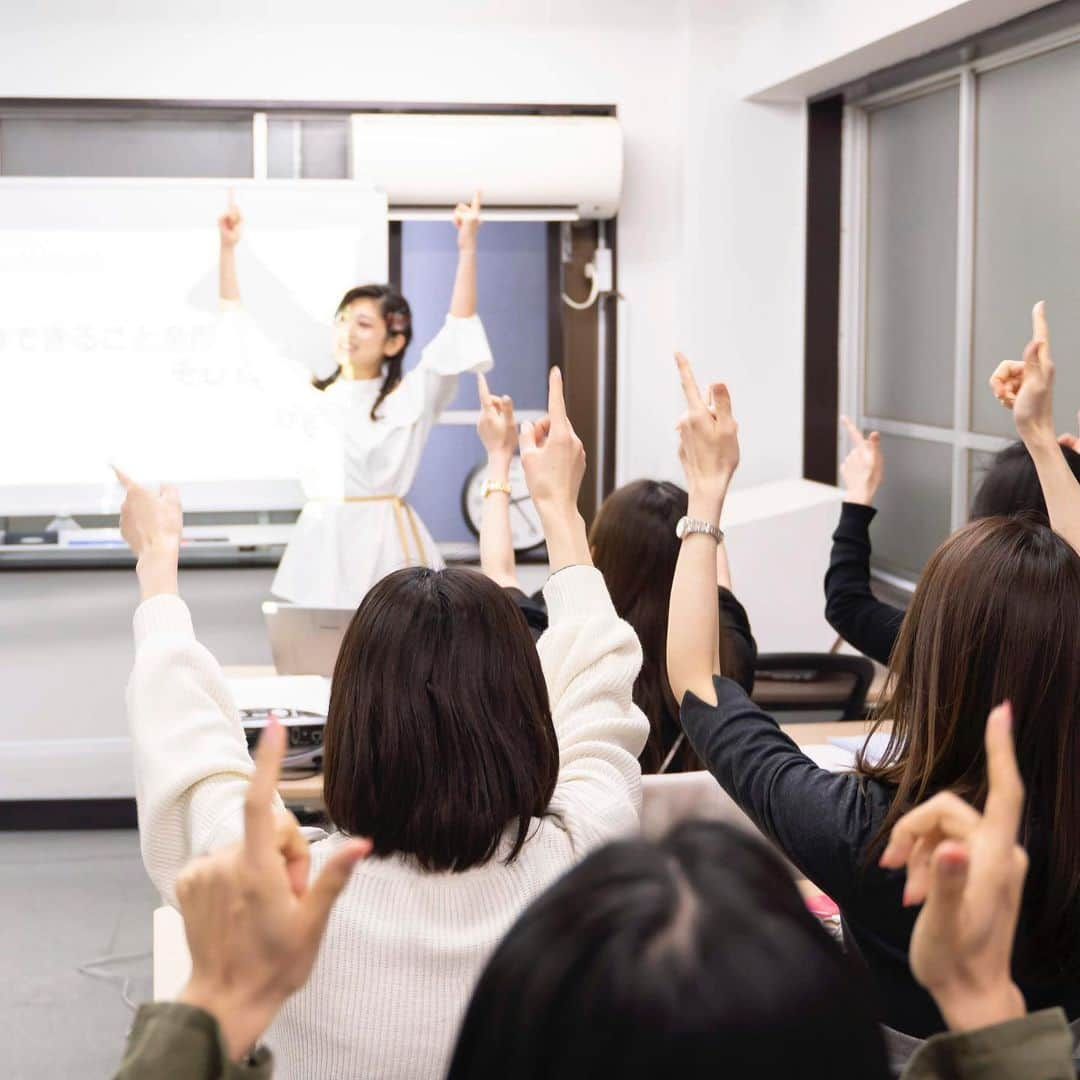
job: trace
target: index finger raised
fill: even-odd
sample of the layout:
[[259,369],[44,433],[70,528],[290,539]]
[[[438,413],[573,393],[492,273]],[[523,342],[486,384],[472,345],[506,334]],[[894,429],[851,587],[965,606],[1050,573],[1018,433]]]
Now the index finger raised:
[[860,446],[864,441],[864,437],[862,433],[846,415],[841,415],[840,419],[846,431],[854,446]]
[[1032,319],[1033,337],[1038,340],[1042,341],[1049,342],[1049,331],[1046,313],[1046,304],[1044,300],[1040,300],[1034,306],[1032,310]]
[[688,404],[691,408],[704,407],[704,403],[689,361],[682,353],[676,352],[675,357],[683,390]]
[[115,465],[110,465],[119,482],[125,489],[126,491],[130,491],[133,487],[137,486],[135,481]]
[[1012,732],[1012,710],[1010,702],[1004,702],[991,711],[986,727],[985,743],[989,789],[984,812],[985,821],[998,835],[1003,847],[1009,848],[1016,842],[1021,822],[1024,797],[1024,788],[1017,763]]
[[550,418],[552,428],[569,425],[565,402],[563,382],[561,370],[557,367],[553,367],[550,372],[549,383],[548,417]]
[[285,730],[275,718],[264,728],[256,746],[254,774],[249,784],[244,803],[245,836],[244,841],[244,850],[247,857],[257,860],[262,858],[274,848],[275,825],[273,813],[273,798],[285,750]]
[[477,372],[477,383],[479,398],[482,407],[484,407],[491,401],[491,396],[488,384],[484,375],[482,372]]

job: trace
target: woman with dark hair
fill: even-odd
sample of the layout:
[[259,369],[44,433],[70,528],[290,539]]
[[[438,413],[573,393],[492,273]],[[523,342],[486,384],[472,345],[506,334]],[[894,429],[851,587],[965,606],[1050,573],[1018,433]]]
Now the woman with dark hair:
[[[406,568],[385,577],[366,594],[345,636],[334,673],[324,749],[326,807],[336,832],[312,845],[310,863],[315,873],[352,837],[367,837],[372,854],[356,869],[331,915],[323,950],[308,985],[288,1002],[269,1033],[284,1077],[436,1078],[442,1075],[469,991],[491,950],[527,903],[596,845],[637,830],[641,800],[639,755],[649,726],[631,698],[642,655],[632,628],[619,619],[592,560],[577,502],[585,454],[566,416],[558,370],[551,378],[550,415],[522,433],[526,478],[545,531],[553,574],[544,590],[552,624],[536,648],[520,611],[503,590],[475,570]],[[174,493],[152,494],[129,482],[121,529],[137,556],[142,602],[135,616],[136,656],[128,690],[142,850],[149,876],[172,904],[177,876],[191,858],[236,840],[242,830],[252,764],[221,668],[194,636],[190,614],[176,593],[181,511]]]
[[[878,432],[865,436],[845,417],[841,417],[853,446],[840,468],[846,491],[825,580],[827,622],[850,644],[879,663],[888,664],[905,611],[875,598],[871,588],[869,527],[877,512],[872,503],[884,476],[884,461]],[[997,452],[972,501],[971,520],[1027,513],[1047,522],[1047,509],[1032,456],[1021,440]],[[1080,456],[1068,435],[1058,437],[1062,455],[1075,477],[1080,478]]]
[[[325,356],[297,357],[309,366],[312,386],[319,391],[319,423],[334,435],[337,444],[331,452],[343,461],[329,478],[320,478],[297,522],[271,587],[274,594],[295,603],[326,607],[355,607],[373,584],[390,571],[409,565],[444,566],[441,555],[423,523],[404,499],[415,477],[430,430],[455,394],[460,373],[491,369],[492,359],[486,336],[476,312],[476,244],[481,208],[478,194],[470,205],[458,205],[453,219],[458,232],[459,259],[448,316],[441,331],[425,348],[418,365],[403,375],[403,358],[412,338],[412,316],[408,301],[389,284],[369,284],[347,290],[336,308],[333,350]],[[220,294],[223,310],[238,310],[240,297],[235,255],[243,221],[235,204],[220,218]]]
[[[643,648],[643,666],[634,687],[634,700],[651,722],[650,738],[641,756],[642,771],[647,774],[690,772],[704,768],[684,738],[667,674],[665,650],[668,602],[679,549],[677,526],[687,514],[687,491],[670,482],[636,480],[617,489],[601,505],[588,534],[595,566],[601,571],[618,614],[634,627]],[[491,394],[484,375],[477,375],[481,412],[477,431],[487,453],[488,472],[480,534],[481,569],[510,592],[539,637],[548,622],[542,597],[526,595],[518,582],[509,520],[510,506],[509,469],[517,441],[512,399]],[[731,591],[731,577],[726,551],[722,542],[717,547],[716,575],[724,670],[750,693],[753,687],[757,648],[745,609]]]
[[[1080,1017],[1080,799],[1070,765],[1080,760],[1080,731],[1076,712],[1080,694],[1080,555],[1080,486],[1065,464],[1050,427],[1052,362],[1038,356],[1037,339],[1022,388],[1015,392],[1016,423],[1038,469],[1053,528],[1027,517],[977,520],[948,539],[928,562],[901,628],[879,717],[893,722],[893,734],[884,759],[874,766],[860,756],[855,773],[836,775],[818,767],[730,680],[718,677],[715,613],[700,599],[711,557],[708,536],[686,537],[673,586],[667,660],[686,735],[724,789],[801,871],[840,905],[847,942],[868,964],[878,984],[886,1024],[921,1039],[942,1028],[935,1002],[913,982],[906,956],[915,913],[904,905],[903,881],[876,866],[894,822],[916,804],[938,792],[955,792],[981,806],[986,794],[982,719],[1000,701],[1012,701],[1020,771],[1028,790],[1021,835],[1032,857],[1014,958],[1015,976],[1031,1007],[1062,1005],[1071,1018]],[[715,409],[705,406],[684,360],[682,375],[691,411],[680,427],[693,516],[716,522],[738,457],[738,444],[727,389],[714,386]]]
[[[890,1075],[866,973],[842,953],[807,910],[786,869],[761,841],[727,825],[684,823],[659,842],[625,841],[605,846],[562,878],[527,909],[493,955],[472,994],[447,1080],[583,1080],[616,1074],[625,1080],[672,1075],[682,1080],[822,1078],[826,1080],[882,1080]],[[912,889],[925,901],[911,940],[910,967],[948,1019],[949,1030],[921,1048],[904,1073],[905,1080],[1072,1078],[1071,1037],[1059,1009],[1027,1016],[1008,964],[1027,862],[1015,838],[1024,803],[1005,708],[998,708],[986,724],[990,795],[985,816],[950,794],[923,805],[902,820],[889,853],[890,866],[907,867]]]

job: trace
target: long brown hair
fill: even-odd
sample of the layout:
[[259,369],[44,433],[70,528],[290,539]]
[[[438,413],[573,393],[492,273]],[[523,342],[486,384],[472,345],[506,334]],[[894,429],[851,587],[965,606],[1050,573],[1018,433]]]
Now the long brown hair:
[[[617,613],[633,627],[643,647],[643,664],[633,689],[633,699],[650,721],[650,737],[639,759],[644,773],[657,773],[681,733],[678,704],[671,692],[666,665],[666,642],[669,599],[681,542],[675,535],[676,522],[687,513],[688,495],[684,489],[670,482],[639,480],[620,487],[603,502],[589,532],[595,566],[602,572]],[[668,767],[667,772],[693,771],[705,768],[685,739]],[[721,670],[731,672],[730,648],[721,629]]]
[[[411,310],[407,301],[392,285],[371,284],[352,288],[345,293],[336,309],[335,317],[339,316],[350,304],[359,299],[369,299],[377,302],[379,314],[386,323],[388,338],[399,334],[405,338],[402,348],[393,356],[385,356],[383,362],[385,371],[378,395],[370,411],[371,421],[378,419],[377,410],[384,400],[401,382],[403,375],[403,359],[413,334]],[[313,378],[312,383],[317,390],[324,390],[340,378],[341,366],[326,379]]]
[[860,758],[858,773],[896,788],[891,807],[867,853],[873,861],[899,817],[934,793],[950,789],[981,808],[987,795],[983,740],[986,718],[993,705],[1008,699],[1012,703],[1018,761],[1027,793],[1022,839],[1031,854],[1031,866],[1025,891],[1024,954],[1016,956],[1020,970],[1037,979],[1080,970],[1080,784],[1075,773],[1080,763],[1080,558],[1064,540],[1032,515],[978,519],[951,536],[928,561],[903,622],[890,661],[889,683],[874,726],[890,719],[894,725],[884,758],[874,766]]

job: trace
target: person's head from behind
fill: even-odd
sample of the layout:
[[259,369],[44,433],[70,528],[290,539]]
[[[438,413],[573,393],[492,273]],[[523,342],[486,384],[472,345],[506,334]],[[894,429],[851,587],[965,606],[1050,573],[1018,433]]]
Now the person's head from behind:
[[861,762],[861,771],[896,786],[896,796],[869,855],[878,852],[897,818],[933,793],[950,789],[981,808],[986,794],[984,719],[998,702],[1011,701],[1019,766],[1028,792],[1024,838],[1034,840],[1025,919],[1032,948],[1017,960],[1029,976],[1080,969],[1080,948],[1074,932],[1080,912],[1080,797],[1073,773],[1080,749],[1080,556],[1034,514],[979,519],[953,534],[929,559],[906,613],[890,662],[890,683],[878,714],[894,723],[886,758],[874,766]]
[[335,314],[335,355],[341,365],[347,365],[356,378],[383,378],[379,398],[371,411],[372,419],[384,398],[401,381],[404,356],[413,334],[411,311],[406,299],[390,285],[371,284],[352,288],[343,295]]
[[384,577],[365,595],[344,637],[335,667],[325,737],[325,798],[328,816],[344,833],[371,838],[373,855],[412,855],[424,869],[464,871],[496,857],[513,859],[526,841],[531,820],[544,814],[556,784],[559,759],[545,681],[525,618],[503,590],[478,572],[462,569],[407,568]]
[[[1037,513],[1044,523],[1047,519],[1047,508],[1034,463],[1024,443],[1017,441],[998,452],[982,480],[972,502],[971,520],[996,516],[1006,516],[1027,512]],[[1063,446],[1061,450],[1073,473],[1080,479],[1080,453]]]
[[[643,649],[643,664],[634,688],[634,700],[651,722],[650,738],[640,758],[645,773],[658,772],[681,731],[678,705],[670,689],[666,664],[666,645],[668,606],[680,545],[675,530],[679,519],[687,514],[688,493],[674,483],[642,479],[621,486],[601,504],[589,534],[594,563],[602,573],[618,614],[635,628]],[[684,740],[667,771],[684,771],[703,767]],[[728,651],[722,638],[722,669],[730,673],[730,665],[723,665]]]
[[807,911],[784,865],[758,838],[723,824],[695,823],[679,826],[660,842],[630,840],[603,847],[562,878],[525,911],[492,956],[477,985],[462,1025],[448,1080],[465,1080],[498,1075],[510,1080],[574,1080],[619,1074],[625,1080],[671,1076],[679,1079],[806,1076],[874,1080],[888,1076],[883,1046],[864,979]]

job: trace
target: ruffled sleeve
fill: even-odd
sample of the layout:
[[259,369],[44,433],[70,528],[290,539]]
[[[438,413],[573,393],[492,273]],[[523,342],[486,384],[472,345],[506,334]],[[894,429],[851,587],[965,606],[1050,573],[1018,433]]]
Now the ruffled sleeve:
[[436,419],[452,400],[457,390],[458,376],[464,373],[488,372],[493,366],[493,357],[483,324],[477,315],[461,318],[447,315],[444,325],[432,341],[424,348],[420,362],[405,378],[409,390],[422,404],[422,411],[431,419]]

